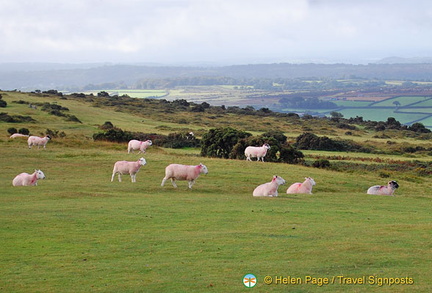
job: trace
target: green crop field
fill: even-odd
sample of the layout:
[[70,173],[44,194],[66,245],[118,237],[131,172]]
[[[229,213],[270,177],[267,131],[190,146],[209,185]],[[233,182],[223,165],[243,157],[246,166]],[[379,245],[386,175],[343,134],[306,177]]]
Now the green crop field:
[[[127,154],[126,144],[92,141],[90,137],[104,121],[111,120],[125,128],[151,132],[168,123],[150,117],[143,122],[143,118],[106,108],[90,107],[73,100],[61,100],[83,123],[69,122],[9,101],[17,99],[42,99],[21,94],[7,94],[8,107],[1,111],[38,118],[35,124],[0,123],[1,184],[0,209],[1,264],[0,290],[6,292],[244,292],[248,290],[263,292],[430,292],[432,288],[430,276],[432,251],[431,220],[432,184],[429,177],[415,177],[402,173],[391,173],[400,185],[395,197],[366,195],[368,186],[386,183],[389,179],[381,178],[374,172],[338,172],[296,165],[251,162],[200,157],[196,149],[171,149],[151,146],[144,155],[147,161],[138,174],[136,183],[131,183],[129,176],[123,176],[123,182],[110,182],[113,163],[119,160],[137,160],[142,154]],[[197,164],[201,162],[208,167],[209,173],[199,177],[192,190],[187,189],[187,182],[179,182],[176,190],[168,181],[164,187],[160,186],[165,166],[170,163]],[[51,139],[46,149],[28,149],[25,139],[8,139],[7,130],[10,126],[28,127],[35,135],[47,128],[65,130],[67,137]],[[273,175],[282,176],[288,183],[279,188],[279,198],[252,198],[252,191],[259,184],[270,181]],[[13,187],[11,181],[20,172],[31,172],[35,169],[44,170],[46,179],[31,187]],[[303,181],[305,176],[312,176],[317,183],[311,195],[287,195],[285,191],[291,183]],[[258,279],[255,288],[245,288],[242,277],[251,273]],[[396,159],[401,156],[387,156]]]

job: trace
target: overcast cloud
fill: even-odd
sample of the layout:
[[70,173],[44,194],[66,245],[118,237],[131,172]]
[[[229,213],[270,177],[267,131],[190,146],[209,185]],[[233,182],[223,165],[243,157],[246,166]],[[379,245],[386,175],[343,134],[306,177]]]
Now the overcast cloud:
[[432,0],[359,0],[355,1],[339,0],[118,0],[0,0],[0,62],[58,62],[67,63],[110,62],[115,63],[130,62],[181,63],[189,62],[240,63],[313,61],[348,62],[371,62],[389,56],[412,57],[432,57]]

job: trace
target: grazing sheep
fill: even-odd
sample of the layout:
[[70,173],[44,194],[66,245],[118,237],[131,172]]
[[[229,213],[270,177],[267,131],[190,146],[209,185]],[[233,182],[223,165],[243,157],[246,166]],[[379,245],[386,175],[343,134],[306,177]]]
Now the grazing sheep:
[[198,165],[192,165],[172,164],[168,165],[165,170],[165,176],[162,181],[161,186],[164,186],[166,180],[171,179],[172,185],[177,188],[175,181],[178,180],[187,180],[189,188],[191,189],[196,180],[201,173],[208,174],[208,170],[206,166],[201,163]]
[[40,170],[35,170],[35,172],[31,174],[26,173],[22,173],[18,175],[13,179],[12,184],[14,186],[37,186],[37,183],[38,179],[45,179],[45,177],[44,173]]
[[135,140],[130,140],[128,144],[128,153],[130,153],[135,150],[139,150],[138,153],[139,154],[140,152],[145,153],[147,148],[152,145],[152,141],[150,140],[143,141]]
[[146,165],[146,160],[142,157],[137,161],[117,161],[114,165],[111,181],[111,183],[114,179],[115,174],[118,173],[118,179],[120,183],[121,181],[121,175],[128,174],[130,174],[132,183],[136,182],[136,175],[142,166]]
[[387,186],[376,185],[371,187],[367,190],[367,194],[380,195],[387,195],[394,196],[395,189],[396,190],[399,186],[399,185],[396,181],[392,180],[393,181],[389,181]]
[[29,135],[25,135],[20,133],[16,133],[12,134],[9,138],[26,137],[29,137]]
[[262,184],[256,187],[253,192],[253,196],[260,196],[277,197],[278,195],[278,189],[279,185],[285,184],[286,182],[283,178],[276,175],[274,175],[272,181],[267,183]]
[[264,158],[266,154],[268,149],[270,149],[270,145],[266,143],[262,145],[264,146],[259,147],[249,146],[246,148],[244,153],[246,157],[246,160],[251,161],[251,157],[257,157],[257,161],[260,161],[264,162]]
[[286,193],[289,194],[295,194],[295,193],[299,194],[301,193],[312,194],[312,187],[317,184],[316,183],[313,178],[309,177],[305,177],[305,181],[302,183],[294,183],[287,189]]
[[31,136],[28,139],[28,147],[31,148],[34,144],[34,146],[38,146],[38,149],[40,146],[44,146],[42,147],[46,148],[47,141],[48,142],[51,138],[49,135],[44,136],[46,137]]

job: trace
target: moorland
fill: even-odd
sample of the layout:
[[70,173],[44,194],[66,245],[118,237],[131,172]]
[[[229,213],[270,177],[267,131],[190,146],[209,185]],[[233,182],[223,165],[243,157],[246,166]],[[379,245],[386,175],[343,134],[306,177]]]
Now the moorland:
[[[0,200],[2,274],[0,278],[0,288],[6,292],[201,292],[244,292],[243,277],[251,273],[258,278],[255,290],[269,292],[287,291],[306,292],[430,292],[432,285],[429,277],[431,269],[430,175],[431,132],[420,124],[404,125],[395,119],[384,119],[380,122],[363,119],[346,119],[335,113],[329,117],[304,116],[236,106],[212,106],[180,99],[176,100],[137,98],[102,93],[92,95],[9,91],[0,93],[6,105],[1,108],[0,147],[2,152],[0,182],[2,189]],[[286,137],[286,143],[304,153],[304,159],[295,165],[278,161],[248,162],[241,158],[230,159],[202,156],[200,147],[171,147],[156,143],[143,154],[127,154],[124,138],[130,135],[178,139],[178,134],[193,132],[199,141],[211,130],[229,128],[247,132],[257,139],[265,139],[271,130]],[[191,191],[183,181],[176,190],[171,185],[159,186],[168,163],[197,164],[201,162],[209,168],[209,174],[200,176]],[[142,156],[147,160],[133,184],[125,175],[122,182],[109,182],[114,161],[135,160]],[[259,184],[270,181],[273,175],[282,176],[288,184],[280,187],[278,198],[252,198],[252,191]],[[46,149],[28,148],[25,139],[8,139],[12,128],[36,135],[50,134],[52,138]],[[42,169],[47,177],[34,187],[11,187],[14,175]],[[312,176],[317,183],[311,195],[289,195],[285,193],[289,183],[301,182],[305,176]],[[396,179],[400,185],[394,197],[366,195],[368,186],[385,183]],[[302,146],[298,138],[305,133],[312,133],[326,142],[325,146],[350,146],[349,150],[333,150]],[[94,140],[96,134],[110,132],[102,126],[112,124],[120,137]]]

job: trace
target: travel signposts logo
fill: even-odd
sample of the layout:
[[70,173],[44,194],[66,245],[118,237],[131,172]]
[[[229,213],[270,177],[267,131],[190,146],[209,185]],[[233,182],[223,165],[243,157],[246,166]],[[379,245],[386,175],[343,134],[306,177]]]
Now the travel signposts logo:
[[255,275],[251,274],[246,274],[243,278],[243,282],[244,286],[250,288],[254,287],[257,283],[257,279]]

